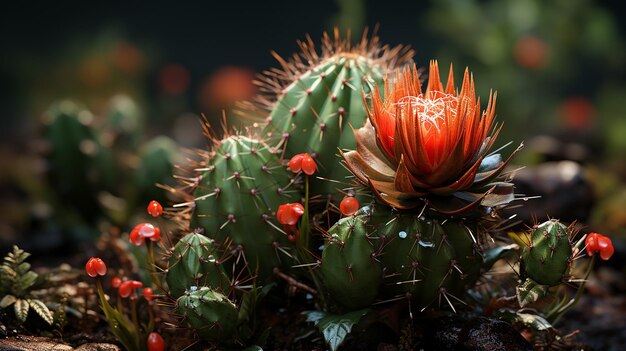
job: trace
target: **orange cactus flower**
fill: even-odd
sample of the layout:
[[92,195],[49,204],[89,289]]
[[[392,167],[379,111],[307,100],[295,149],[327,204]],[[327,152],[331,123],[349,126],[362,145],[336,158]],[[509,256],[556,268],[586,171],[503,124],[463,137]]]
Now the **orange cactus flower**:
[[[503,162],[499,155],[487,155],[502,127],[494,124],[496,93],[490,93],[486,109],[481,111],[480,99],[476,97],[473,78],[466,69],[460,91],[455,90],[452,66],[445,89],[440,80],[438,62],[432,61],[430,65],[429,79],[426,89],[422,91],[416,67],[406,69],[396,74],[394,83],[385,82],[385,99],[377,89],[372,97],[372,106],[368,110],[369,123],[354,132],[358,149],[343,154],[346,164],[359,181],[370,186],[382,201],[396,208],[403,209],[414,208],[424,203],[424,198],[430,197],[455,195],[464,201],[470,200],[471,207],[483,202],[493,206],[513,200],[512,186],[506,183],[490,186],[490,181],[497,176],[510,159]],[[464,203],[460,208],[440,212],[455,213],[465,209],[468,204]],[[497,197],[489,196],[489,201],[484,201],[487,196],[498,193]]]

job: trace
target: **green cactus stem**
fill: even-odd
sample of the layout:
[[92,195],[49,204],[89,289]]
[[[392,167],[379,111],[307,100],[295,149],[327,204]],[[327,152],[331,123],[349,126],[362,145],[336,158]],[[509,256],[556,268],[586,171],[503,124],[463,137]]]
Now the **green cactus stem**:
[[180,297],[193,286],[206,286],[228,295],[231,287],[229,279],[225,274],[222,266],[213,240],[206,237],[198,233],[194,232],[186,235],[180,239],[171,252],[168,267],[166,273],[166,281],[168,285],[170,295],[175,298]]
[[560,284],[569,273],[572,258],[573,246],[570,240],[570,230],[563,224],[556,220],[549,220],[537,226],[530,235],[530,242],[528,246],[524,248],[522,256],[523,271],[525,275],[541,285],[554,286]]
[[379,288],[382,281],[382,268],[376,256],[375,248],[372,243],[373,239],[369,237],[366,224],[368,213],[364,210],[350,217],[341,219],[328,231],[322,256],[321,271],[324,283],[333,300],[352,310],[367,306],[372,303],[378,294]]
[[291,245],[286,235],[274,220],[275,212],[279,205],[295,200],[290,194],[296,189],[290,173],[281,162],[279,151],[267,146],[262,140],[234,135],[221,140],[198,170],[202,172],[193,193],[194,201],[191,228],[202,227],[206,236],[221,244],[227,244],[244,253],[244,259],[239,261],[247,263],[250,273],[254,276],[258,276],[262,282],[268,281],[273,275],[273,267],[291,266]]
[[236,330],[238,319],[238,310],[236,305],[221,293],[208,287],[193,288],[177,300],[176,305],[177,311],[184,316],[187,323],[196,331],[197,335],[203,339],[211,341],[219,341],[231,339]]

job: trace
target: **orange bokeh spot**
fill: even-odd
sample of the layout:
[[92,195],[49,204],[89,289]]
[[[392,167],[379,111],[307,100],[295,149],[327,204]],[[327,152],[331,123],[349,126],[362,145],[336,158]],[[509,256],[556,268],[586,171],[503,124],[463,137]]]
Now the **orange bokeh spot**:
[[191,80],[189,71],[183,66],[179,64],[171,64],[164,67],[159,74],[159,84],[161,91],[168,95],[181,95],[188,89]]

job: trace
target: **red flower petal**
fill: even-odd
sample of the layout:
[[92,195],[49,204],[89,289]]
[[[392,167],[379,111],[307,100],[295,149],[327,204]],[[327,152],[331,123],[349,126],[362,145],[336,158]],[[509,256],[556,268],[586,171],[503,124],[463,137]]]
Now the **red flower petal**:
[[317,166],[313,158],[308,154],[304,154],[304,155],[301,162],[301,167],[303,172],[308,175],[312,175],[316,172],[317,168]]
[[293,156],[289,162],[289,166],[290,170],[294,173],[298,173],[302,168],[302,161],[304,157],[305,154],[298,154],[294,156]]

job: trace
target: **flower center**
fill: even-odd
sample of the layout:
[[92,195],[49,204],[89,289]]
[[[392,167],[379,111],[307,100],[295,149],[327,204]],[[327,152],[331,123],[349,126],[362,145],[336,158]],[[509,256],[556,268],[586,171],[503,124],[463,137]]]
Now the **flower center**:
[[436,91],[430,93],[430,97],[426,98],[422,93],[418,96],[405,96],[398,100],[397,104],[400,108],[403,119],[405,113],[411,109],[412,115],[418,118],[418,125],[421,130],[422,141],[421,142],[430,161],[434,161],[441,157],[445,146],[447,133],[446,110],[448,110],[452,119],[456,118],[458,100],[456,96]]

